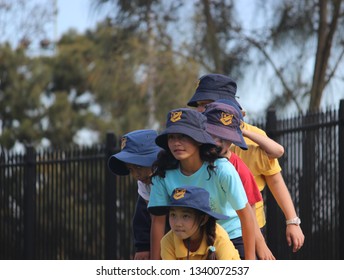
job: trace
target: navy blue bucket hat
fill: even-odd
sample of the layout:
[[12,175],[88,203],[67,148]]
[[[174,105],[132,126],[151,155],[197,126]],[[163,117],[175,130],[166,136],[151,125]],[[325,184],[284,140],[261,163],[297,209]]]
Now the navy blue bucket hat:
[[197,102],[207,100],[216,101],[219,99],[229,99],[233,101],[241,110],[241,106],[236,99],[237,84],[233,79],[227,76],[220,74],[209,74],[202,76],[199,80],[198,85],[194,94],[190,100],[188,101],[187,105],[193,107],[197,107]]
[[218,99],[220,100],[216,100],[216,102],[221,103],[223,103],[231,106],[235,108],[238,113],[239,117],[241,121],[244,121],[244,117],[242,113],[242,109],[237,106],[237,104],[231,100],[227,99]]
[[230,141],[239,147],[244,150],[248,149],[247,145],[243,137],[242,132],[240,127],[241,121],[239,111],[234,107],[230,105],[216,101],[208,104],[205,106],[205,110],[203,113],[207,118],[207,129],[208,133],[218,138]]
[[178,188],[174,189],[170,198],[170,201],[168,205],[160,206],[156,206],[148,207],[149,212],[155,215],[164,215],[168,213],[170,207],[184,207],[193,209],[198,210],[218,220],[224,220],[229,219],[229,217],[212,211],[210,207],[210,196],[208,191],[200,187],[192,186],[185,186]]
[[108,167],[114,174],[119,175],[129,175],[130,172],[126,166],[126,162],[127,163],[133,164],[145,167],[151,167],[153,163],[157,158],[158,153],[162,150],[155,144],[155,139],[158,133],[154,130],[146,129],[141,130],[136,130],[128,133],[123,136],[121,140],[121,151],[111,156],[108,161]]
[[207,144],[216,145],[212,137],[207,133],[206,128],[206,123],[207,119],[203,114],[193,109],[187,108],[180,108],[172,110],[167,114],[166,129],[156,137],[155,141],[157,145],[166,150],[168,150],[168,141],[167,136],[174,133],[183,134],[189,136],[197,142],[201,144]]

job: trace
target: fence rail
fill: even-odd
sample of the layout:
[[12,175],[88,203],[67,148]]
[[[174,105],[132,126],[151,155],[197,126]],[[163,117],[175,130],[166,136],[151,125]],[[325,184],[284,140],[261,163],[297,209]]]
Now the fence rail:
[[[37,151],[30,146],[26,147],[25,153],[15,153],[0,149],[0,259],[131,259],[133,252],[132,232],[131,221],[137,197],[136,183],[129,176],[117,177],[110,173],[107,167],[108,157],[119,150],[117,139],[113,133],[108,133],[105,145],[94,146],[90,148],[76,147],[65,149]],[[302,222],[301,226],[306,236],[304,247],[297,253],[292,253],[286,242],[284,217],[268,189],[262,194],[266,200],[267,222],[267,242],[277,259],[344,259],[344,243],[340,237],[344,236],[344,177],[339,175],[344,173],[344,100],[340,100],[339,110],[330,110],[282,120],[277,120],[275,112],[269,111],[265,123],[256,124],[265,129],[269,135],[285,147],[285,154],[280,160],[283,175]]]
[[133,248],[130,236],[131,226],[130,216],[132,216],[136,198],[135,183],[130,178],[116,177],[108,172],[107,163],[108,156],[117,151],[115,138],[113,134],[109,134],[106,145],[95,146],[90,148],[74,147],[62,150],[48,150],[37,152],[31,147],[26,147],[26,154],[17,154],[1,151],[0,166],[0,259],[129,259],[132,253]]

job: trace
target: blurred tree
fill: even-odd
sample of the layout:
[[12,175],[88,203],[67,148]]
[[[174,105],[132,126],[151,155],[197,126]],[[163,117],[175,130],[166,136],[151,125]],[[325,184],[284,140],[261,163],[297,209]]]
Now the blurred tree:
[[[136,62],[130,66],[133,71],[132,76],[134,77],[133,81],[139,82],[139,92],[143,102],[139,102],[139,108],[131,107],[132,112],[136,112],[140,114],[139,119],[143,116],[147,117],[142,127],[159,129],[160,125],[165,123],[165,117],[168,111],[173,108],[185,106],[190,94],[194,89],[198,77],[199,67],[193,58],[189,56],[176,56],[175,46],[171,35],[168,31],[168,24],[177,20],[177,11],[183,4],[182,0],[165,2],[157,0],[137,1],[124,1],[102,0],[93,2],[96,7],[101,8],[106,4],[110,5],[108,16],[111,20],[114,26],[120,26],[125,29],[126,34],[132,34],[132,41],[136,46],[131,55],[136,55]],[[129,118],[134,115],[129,114]]]
[[[232,76],[239,81],[246,81],[247,73],[253,71],[258,74],[254,75],[269,86],[272,96],[261,96],[271,100],[268,105],[284,110],[291,103],[301,112],[306,110],[319,108],[327,85],[342,81],[343,77],[335,77],[341,64],[344,53],[343,42],[344,5],[342,0],[314,0],[292,1],[288,0],[270,1],[253,1],[248,9],[254,14],[255,22],[247,23],[248,17],[240,17],[242,6],[238,2],[231,0],[222,1],[216,0],[172,1],[161,0],[133,1],[109,0],[93,0],[98,6],[106,4],[112,5],[113,9],[108,9],[110,14],[113,19],[132,28],[142,28],[145,24],[149,27],[151,17],[147,17],[147,13],[153,13],[155,25],[163,27],[154,29],[157,38],[169,38],[168,44],[173,45],[174,55],[188,57],[198,63],[200,72],[218,72]],[[304,106],[305,102],[309,102],[309,106]],[[192,19],[194,24],[189,24]],[[252,84],[252,79],[247,81]]]
[[[271,88],[273,95],[269,105],[279,109],[285,109],[286,105],[292,102],[299,112],[310,110],[319,109],[325,93],[325,89],[329,84],[333,85],[337,82],[343,82],[343,77],[336,75],[343,61],[344,49],[344,0],[327,0],[297,1],[282,0],[278,1],[260,1],[260,8],[265,9],[263,24],[257,24],[258,28],[254,28],[250,34],[240,34],[262,54],[260,62],[264,65],[269,65],[274,75],[269,75]],[[264,76],[270,71],[264,71]],[[308,102],[308,106],[304,105]]]
[[[53,146],[74,142],[82,130],[87,130],[96,135],[96,141],[102,141],[106,131],[111,130],[119,135],[134,129],[147,128],[159,129],[164,125],[166,114],[171,108],[184,107],[194,90],[198,77],[204,72],[217,72],[240,78],[237,82],[244,81],[249,71],[257,71],[257,76],[269,86],[273,94],[270,106],[284,109],[291,102],[301,111],[319,107],[326,86],[335,81],[343,82],[336,74],[340,68],[344,52],[342,35],[343,29],[343,0],[290,2],[285,0],[265,2],[260,6],[271,12],[263,19],[256,9],[258,23],[248,30],[236,15],[237,3],[232,1],[195,0],[191,2],[158,0],[136,1],[95,0],[99,5],[112,4],[108,17],[94,29],[81,34],[71,31],[65,34],[57,43],[56,53],[51,56],[27,56],[26,49],[28,42],[24,41],[14,50],[9,43],[0,46],[0,82],[1,136],[2,145],[12,147],[16,141],[22,143],[29,142],[39,145],[44,137]],[[309,101],[309,106],[304,106],[305,101]]]
[[0,45],[0,134],[1,146],[11,148],[16,142],[23,143],[29,143],[38,144],[43,136],[42,125],[41,121],[44,116],[44,105],[41,101],[41,94],[43,89],[47,87],[50,81],[50,69],[40,59],[28,58],[25,54],[25,50],[21,48],[13,50],[9,44]]
[[[197,65],[191,60],[176,60],[172,54],[172,50],[158,40],[154,40],[154,48],[147,50],[147,37],[145,32],[118,27],[110,20],[105,20],[94,30],[81,35],[72,30],[64,35],[57,44],[55,56],[28,57],[23,47],[13,51],[8,44],[1,51],[1,88],[0,97],[2,110],[1,135],[2,145],[11,148],[15,142],[24,143],[28,142],[37,146],[42,144],[41,140],[45,139],[45,144],[59,146],[75,142],[77,134],[82,130],[87,130],[99,136],[96,141],[103,141],[107,131],[114,131],[119,135],[134,129],[151,128],[159,128],[160,124],[165,122],[166,113],[172,108],[184,106],[191,90],[193,90],[198,70]],[[150,89],[154,95],[154,104],[158,104],[154,113],[154,122],[150,122],[151,107],[146,104],[151,101],[147,93]],[[154,63],[154,73],[148,78],[147,68],[150,63]],[[26,110],[28,103],[33,105],[31,110]],[[195,79],[189,79],[191,74]]]
[[249,63],[247,53],[249,45],[237,40],[237,32],[241,31],[241,24],[237,15],[234,1],[220,1],[200,0],[194,2],[194,7],[195,13],[193,27],[194,31],[191,43],[189,44],[190,54],[194,55],[204,68],[206,72],[221,73],[234,77],[240,77],[245,66]]
[[[102,141],[106,131],[110,130],[119,135],[135,129],[150,128],[159,128],[161,123],[165,122],[166,113],[172,108],[184,106],[189,96],[189,92],[193,90],[198,70],[197,65],[190,60],[175,60],[172,50],[158,40],[154,41],[154,49],[146,46],[151,43],[144,32],[140,30],[121,28],[107,18],[104,22],[100,23],[94,31],[89,31],[84,35],[78,35],[72,32],[64,35],[59,42],[54,73],[54,91],[69,93],[69,99],[72,103],[74,108],[78,110],[78,127],[96,131],[100,137],[99,141]],[[150,103],[154,99],[154,119],[150,119],[152,114]],[[153,63],[155,72],[147,72],[147,68]],[[154,94],[153,98],[146,93],[150,91]],[[195,79],[189,79],[191,74]],[[71,97],[70,92],[75,92]]]

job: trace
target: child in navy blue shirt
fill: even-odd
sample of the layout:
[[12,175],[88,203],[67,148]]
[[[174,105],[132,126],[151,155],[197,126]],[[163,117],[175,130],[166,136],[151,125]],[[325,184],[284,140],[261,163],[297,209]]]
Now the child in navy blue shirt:
[[121,151],[111,156],[108,162],[109,169],[115,174],[121,176],[130,175],[137,180],[138,186],[138,196],[134,216],[132,222],[134,238],[135,254],[134,259],[139,260],[150,259],[150,238],[151,218],[149,213],[147,210],[147,204],[149,200],[151,186],[150,177],[152,173],[151,167],[161,149],[154,143],[158,132],[152,130],[136,130],[124,135],[121,140]]

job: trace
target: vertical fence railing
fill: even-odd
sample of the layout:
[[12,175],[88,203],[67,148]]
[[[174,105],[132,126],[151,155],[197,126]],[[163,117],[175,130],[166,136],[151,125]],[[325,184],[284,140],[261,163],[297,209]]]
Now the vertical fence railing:
[[110,156],[116,151],[116,141],[114,133],[108,133],[106,137],[106,155],[104,167],[105,175],[105,245],[106,243],[105,252],[105,258],[109,260],[114,259],[118,257],[116,253],[116,240],[118,239],[116,229],[116,218],[117,214],[115,205],[116,199],[116,183],[115,176],[112,174],[107,166],[107,161]]
[[339,208],[339,227],[340,245],[339,247],[340,253],[339,257],[342,261],[344,258],[344,237],[343,239],[344,233],[344,100],[341,100],[340,103],[338,115],[339,124],[338,133],[339,134],[338,141],[339,152],[338,153],[338,162],[339,168],[338,172],[339,176],[338,180],[339,198],[340,203]]
[[24,159],[22,153],[14,153],[14,152],[1,149],[0,152],[0,226],[0,255],[1,259],[24,259],[24,243],[23,239],[24,233],[23,231],[24,227],[23,214],[24,210],[23,201],[23,173]]
[[36,213],[36,153],[35,149],[31,146],[26,147],[26,153],[25,157],[23,182],[24,204],[24,259],[34,259],[35,255],[35,235]]
[[[266,201],[265,205],[266,211],[266,218],[267,222],[266,227],[267,242],[269,247],[272,252],[277,252],[279,247],[278,247],[280,242],[279,237],[279,232],[281,228],[281,211],[267,185],[265,191]],[[277,130],[277,119],[275,110],[268,110],[266,118],[266,132],[268,136],[278,142],[276,130]]]

